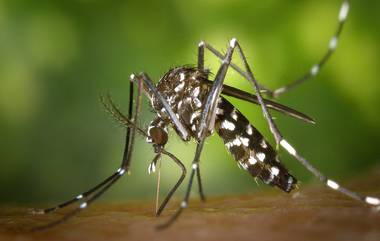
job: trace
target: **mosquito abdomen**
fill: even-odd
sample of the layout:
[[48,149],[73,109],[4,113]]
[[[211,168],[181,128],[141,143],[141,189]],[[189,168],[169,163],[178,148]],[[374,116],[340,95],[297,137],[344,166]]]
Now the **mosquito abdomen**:
[[250,124],[246,117],[242,114],[228,101],[224,98],[220,96],[217,109],[217,115],[215,128],[220,137],[223,139],[225,145],[236,161],[254,177],[257,177],[267,184],[277,187],[286,192],[289,192],[296,187],[297,179],[293,177],[279,160],[273,147],[266,141],[258,130]]

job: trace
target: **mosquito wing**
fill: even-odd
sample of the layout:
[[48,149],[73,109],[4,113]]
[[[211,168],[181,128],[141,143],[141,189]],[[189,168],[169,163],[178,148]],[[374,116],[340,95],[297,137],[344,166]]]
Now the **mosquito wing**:
[[[284,114],[303,121],[307,123],[315,124],[315,120],[307,115],[289,107],[267,99],[263,99],[266,106],[267,107],[271,109],[275,110]],[[223,85],[223,87],[222,94],[233,97],[253,103],[259,105],[258,97],[255,95],[238,89],[227,85]],[[212,85],[212,81],[207,80],[203,80],[209,85]]]

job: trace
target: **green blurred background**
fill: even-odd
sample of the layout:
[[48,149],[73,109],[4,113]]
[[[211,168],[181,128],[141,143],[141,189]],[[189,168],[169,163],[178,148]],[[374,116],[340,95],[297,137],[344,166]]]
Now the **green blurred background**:
[[[128,103],[128,76],[133,72],[147,71],[156,82],[170,67],[186,64],[196,64],[197,43],[202,39],[225,51],[229,38],[236,37],[244,48],[257,78],[267,86],[278,87],[303,74],[323,55],[337,24],[337,16],[341,1],[300,1],[204,0],[182,1],[99,1],[94,0],[38,1],[1,0],[0,6],[0,203],[51,202],[63,201],[89,188],[113,172],[119,165],[122,155],[125,131],[104,111],[98,99],[100,93],[110,92],[118,104],[126,111]],[[363,176],[380,163],[380,150],[378,146],[380,135],[380,87],[378,78],[380,63],[379,39],[379,1],[352,1],[351,11],[336,52],[318,77],[279,99],[279,101],[306,113],[318,121],[314,126],[274,113],[279,126],[287,138],[300,152],[325,173],[338,180],[343,180]],[[238,168],[217,136],[207,139],[201,165],[206,192],[209,196],[252,192],[265,189],[265,185],[258,186],[246,172]],[[147,168],[154,155],[152,148],[139,136],[136,146],[131,175],[123,178],[104,198],[108,200],[154,199],[156,174],[148,175]],[[273,142],[259,108],[251,104],[233,100],[240,110]],[[194,142],[183,143],[173,134],[167,149],[178,155],[189,168],[194,152]],[[162,169],[163,190],[167,190],[178,179],[179,171],[165,158]],[[282,151],[282,158],[291,171],[304,183],[315,179]],[[250,85],[230,70],[227,83],[250,91]],[[146,126],[153,116],[145,98],[140,126]],[[206,57],[206,66],[216,73],[218,62],[209,53]]]

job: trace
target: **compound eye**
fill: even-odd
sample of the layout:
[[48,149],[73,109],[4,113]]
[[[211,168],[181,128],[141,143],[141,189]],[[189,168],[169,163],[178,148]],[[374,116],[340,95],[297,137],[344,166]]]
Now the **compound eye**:
[[149,134],[152,140],[152,144],[153,143],[157,145],[163,146],[167,143],[168,139],[168,135],[166,131],[162,128],[156,127],[154,127],[149,130]]

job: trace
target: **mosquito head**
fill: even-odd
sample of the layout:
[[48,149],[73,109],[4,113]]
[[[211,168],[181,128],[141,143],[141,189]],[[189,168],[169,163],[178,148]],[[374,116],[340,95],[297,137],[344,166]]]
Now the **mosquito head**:
[[153,145],[163,146],[167,143],[168,139],[168,133],[163,129],[159,127],[153,127],[148,130],[150,131],[148,131],[151,138],[151,143],[155,144]]

